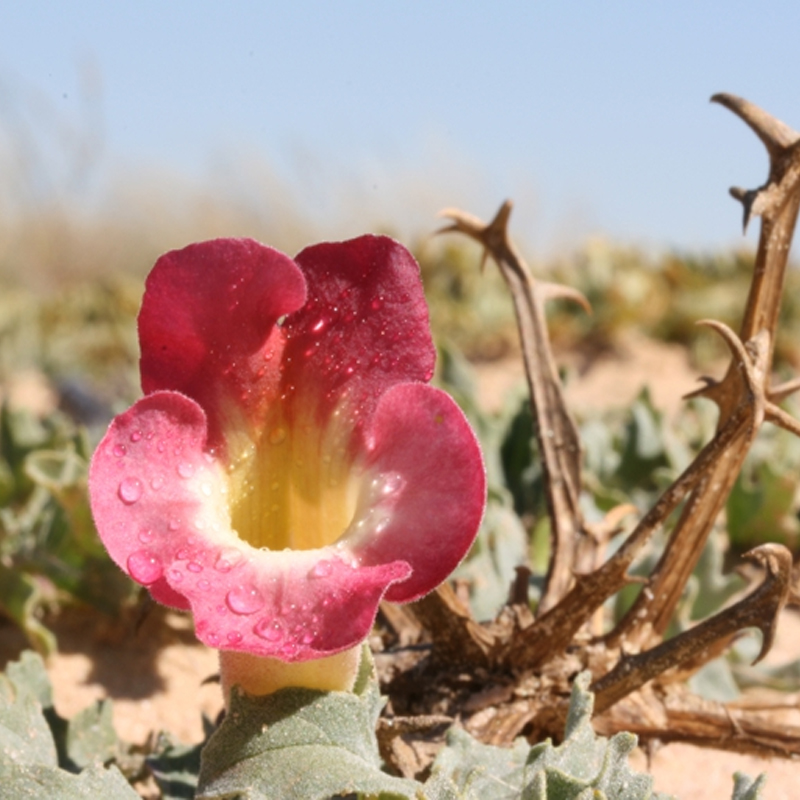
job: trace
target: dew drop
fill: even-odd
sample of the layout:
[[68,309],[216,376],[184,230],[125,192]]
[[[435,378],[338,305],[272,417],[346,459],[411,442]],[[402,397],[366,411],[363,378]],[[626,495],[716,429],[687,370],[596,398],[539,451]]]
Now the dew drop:
[[182,573],[177,569],[172,568],[168,571],[167,575],[170,580],[175,583],[179,583],[182,581],[183,577]]
[[312,643],[315,638],[315,634],[307,630],[300,638],[300,643],[307,645]]
[[214,565],[216,570],[223,573],[227,573],[239,562],[242,557],[240,551],[233,549],[227,549],[220,553]]
[[381,309],[383,305],[383,298],[379,296],[373,299],[370,304],[370,308],[374,311],[377,311]]
[[283,426],[278,426],[271,431],[268,438],[270,443],[274,445],[282,443],[287,437],[287,431]]
[[191,478],[194,473],[194,466],[187,462],[181,462],[177,467],[177,472],[180,477],[186,479]]
[[210,583],[209,581],[205,579],[201,579],[197,584],[198,588],[202,591],[207,591],[210,587]]
[[166,444],[162,441],[161,441],[157,443],[157,451],[160,453],[164,453],[166,449]]
[[130,555],[127,561],[127,569],[132,578],[143,585],[148,585],[153,583],[162,577],[163,571],[162,565],[156,556],[146,550],[139,550]]
[[311,327],[311,333],[318,335],[322,333],[328,325],[328,320],[324,317],[320,317]]
[[284,638],[284,634],[278,621],[266,618],[261,620],[255,625],[253,630],[255,634],[266,641],[277,642]]
[[127,452],[127,447],[123,444],[119,443],[115,444],[112,450],[113,454],[118,457],[123,457]]
[[183,548],[177,552],[175,556],[176,560],[188,560],[190,554],[188,550]]
[[226,596],[226,602],[229,608],[235,613],[242,615],[248,615],[254,613],[259,610],[265,605],[265,601],[257,588],[249,584],[245,584],[231,589]]
[[297,644],[294,642],[286,642],[281,648],[281,653],[287,660],[291,660],[291,658],[297,651]]
[[401,475],[397,473],[385,473],[376,481],[377,487],[382,495],[386,496],[394,493],[398,491],[402,488],[404,481]]
[[241,642],[243,637],[241,633],[237,631],[230,631],[226,637],[227,641],[231,644],[237,644]]
[[118,493],[121,500],[126,504],[131,505],[137,502],[140,498],[142,494],[142,484],[138,479],[130,477],[125,479],[119,484]]
[[174,518],[169,520],[168,525],[168,530],[172,532],[176,532],[180,527],[180,520]]
[[333,565],[331,561],[323,559],[314,565],[309,572],[309,576],[313,578],[320,578],[329,576],[332,573]]
[[218,633],[214,632],[208,632],[206,635],[206,639],[209,645],[214,646],[218,643],[220,638]]
[[152,530],[148,529],[142,529],[138,534],[138,540],[144,544],[148,544],[154,539],[154,534]]
[[199,563],[195,561],[187,563],[187,570],[191,572],[196,574],[202,572],[203,566]]
[[164,483],[164,478],[157,476],[151,479],[150,484],[151,488],[155,491],[159,491],[163,487]]
[[141,440],[142,436],[142,432],[138,430],[133,432],[130,435],[130,441],[133,443],[139,442]]

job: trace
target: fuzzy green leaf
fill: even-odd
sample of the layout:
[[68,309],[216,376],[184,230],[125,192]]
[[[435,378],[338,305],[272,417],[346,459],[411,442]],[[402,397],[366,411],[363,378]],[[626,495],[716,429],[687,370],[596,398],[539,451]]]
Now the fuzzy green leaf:
[[107,770],[99,766],[91,767],[77,776],[56,768],[39,765],[26,765],[18,764],[13,770],[3,775],[2,796],[19,800],[42,800],[42,798],[51,798],[59,800],[96,800],[101,797],[105,800],[139,800],[139,796],[131,787],[116,767],[112,767]]
[[374,730],[382,703],[374,677],[365,685],[361,677],[354,692],[323,692],[300,688],[284,689],[264,697],[251,697],[233,689],[229,710],[221,726],[211,737],[202,754],[197,796],[199,800],[240,797],[244,800],[263,800],[280,797],[286,800],[322,800],[354,792],[384,798],[411,798],[420,787],[416,782],[392,777],[382,772]]
[[105,769],[101,763],[111,759],[117,752],[118,742],[111,723],[111,709],[109,704],[99,703],[80,713],[69,723],[57,715],[52,705],[52,689],[41,657],[31,652],[24,652],[19,661],[8,665],[5,675],[0,675],[0,796],[22,800],[39,800],[45,796],[62,800],[88,800],[100,797],[110,800],[135,800],[138,796],[115,766]]
[[766,783],[766,775],[762,774],[755,780],[742,773],[738,772],[734,774],[734,788],[732,800],[762,800],[763,797],[762,792]]
[[166,735],[162,734],[157,741],[155,754],[147,758],[147,762],[162,793],[162,800],[190,800],[195,797],[203,744],[191,746],[176,744]]

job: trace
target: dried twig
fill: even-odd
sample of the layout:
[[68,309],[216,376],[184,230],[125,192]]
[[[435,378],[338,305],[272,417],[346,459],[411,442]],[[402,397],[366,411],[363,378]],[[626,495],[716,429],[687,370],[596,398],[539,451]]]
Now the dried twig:
[[571,299],[590,311],[589,303],[581,293],[569,287],[534,280],[528,267],[509,239],[507,229],[512,204],[507,200],[488,225],[471,215],[456,209],[446,209],[440,214],[454,221],[440,232],[459,231],[478,241],[496,262],[509,287],[514,301],[540,451],[543,459],[546,496],[552,528],[552,554],[539,609],[543,612],[555,605],[571,587],[579,540],[589,535],[579,505],[580,485],[581,447],[576,426],[566,406],[557,369],[550,345],[544,313],[545,301],[555,298]]
[[[738,341],[726,333],[725,338],[732,351],[732,360],[724,379],[713,382],[694,394],[712,399],[720,408],[719,427],[726,425],[742,404],[755,404],[757,408],[751,419],[718,455],[703,481],[694,491],[650,580],[648,592],[642,592],[617,631],[629,641],[646,639],[652,634],[663,635],[671,619],[684,587],[698,561],[714,523],[729,495],[745,457],[764,418],[797,434],[800,425],[775,405],[777,398],[769,387],[780,304],[791,241],[800,205],[800,135],[749,102],[729,94],[718,94],[711,98],[740,116],[756,133],[765,145],[771,161],[768,182],[759,189],[747,192],[734,187],[730,193],[744,204],[744,226],[754,214],[762,217],[762,226],[753,277]],[[800,386],[780,387],[780,400]]]
[[[546,329],[543,304],[551,297],[568,297],[589,308],[584,298],[573,290],[534,280],[506,232],[512,204],[505,202],[489,225],[453,208],[442,213],[453,221],[445,230],[461,232],[478,241],[499,266],[514,299],[543,466],[553,548],[545,589],[535,619],[526,608],[526,572],[513,585],[509,604],[493,623],[479,625],[452,591],[444,588],[408,609],[434,635],[432,664],[446,676],[449,662],[454,673],[494,675],[509,701],[473,714],[454,683],[452,690],[433,688],[437,703],[462,717],[465,726],[489,742],[506,743],[523,731],[534,738],[561,733],[570,676],[583,668],[592,670],[600,731],[608,733],[627,728],[646,739],[680,740],[753,752],[800,754],[800,739],[747,711],[693,698],[678,681],[724,651],[743,628],[759,627],[764,636],[760,659],[771,646],[778,614],[792,594],[790,553],[779,545],[764,545],[748,554],[767,569],[763,583],[742,600],[672,639],[662,641],[666,628],[760,427],[767,421],[800,435],[800,424],[777,404],[800,388],[800,377],[774,387],[770,383],[778,315],[789,249],[800,202],[800,135],[746,101],[726,94],[711,98],[738,114],[762,139],[771,158],[768,182],[756,191],[730,190],[744,205],[745,225],[754,214],[763,218],[754,274],[739,335],[717,321],[702,322],[723,338],[732,357],[722,380],[709,379],[694,395],[711,399],[720,407],[716,431],[691,464],[660,497],[612,556],[602,564],[603,530],[613,528],[623,510],[610,512],[605,525],[587,526],[579,508],[581,447],[575,425],[567,410]],[[632,608],[612,631],[599,638],[593,624],[604,602],[632,580],[644,584]],[[645,547],[677,510],[681,510],[660,560],[648,578],[633,578],[628,572]]]

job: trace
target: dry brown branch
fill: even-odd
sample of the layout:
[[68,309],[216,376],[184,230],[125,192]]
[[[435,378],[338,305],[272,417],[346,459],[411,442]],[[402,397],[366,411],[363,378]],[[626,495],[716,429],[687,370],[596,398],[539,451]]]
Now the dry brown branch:
[[792,554],[782,545],[768,544],[755,549],[744,556],[766,567],[767,575],[761,585],[751,594],[730,607],[656,647],[635,655],[623,654],[614,669],[595,682],[591,687],[595,694],[595,711],[600,713],[647,682],[669,670],[693,661],[702,665],[702,659],[697,659],[705,652],[715,649],[716,642],[730,642],[734,634],[749,627],[757,627],[762,631],[763,639],[761,651],[754,664],[764,657],[772,646],[777,618],[787,601],[791,580]]
[[579,504],[580,487],[581,447],[576,426],[567,409],[550,343],[545,320],[544,305],[547,300],[558,297],[573,300],[589,310],[589,303],[582,294],[571,288],[534,280],[528,267],[508,237],[507,227],[512,205],[506,200],[488,226],[472,215],[455,209],[447,209],[441,214],[454,222],[441,232],[455,231],[463,233],[479,242],[496,262],[509,286],[515,307],[540,451],[543,455],[546,498],[552,527],[552,554],[543,594],[539,606],[541,613],[555,605],[573,585],[573,572],[579,540],[588,536]]
[[[489,225],[458,209],[442,212],[453,221],[446,231],[461,232],[478,241],[499,267],[514,300],[544,473],[553,547],[545,588],[534,617],[527,604],[528,573],[523,567],[510,590],[509,602],[493,623],[478,624],[452,589],[444,588],[407,609],[411,618],[398,638],[422,627],[431,632],[433,654],[399,677],[392,697],[404,714],[437,712],[460,718],[466,729],[488,742],[507,745],[522,732],[533,740],[562,733],[571,677],[586,668],[594,675],[598,732],[630,730],[645,740],[678,740],[757,753],[800,754],[800,732],[762,718],[756,710],[705,701],[690,694],[681,682],[705,663],[723,653],[744,628],[758,627],[764,636],[759,660],[770,649],[779,611],[799,594],[793,592],[791,554],[780,545],[764,545],[747,555],[764,568],[765,578],[756,589],[723,611],[664,642],[664,633],[760,427],[768,421],[800,436],[800,424],[777,404],[800,388],[800,377],[772,387],[770,380],[779,309],[788,254],[800,202],[800,135],[748,102],[726,94],[711,98],[733,111],[755,131],[767,148],[771,167],[766,185],[754,191],[731,190],[744,205],[745,225],[754,214],[763,218],[752,282],[739,334],[717,321],[703,321],[721,337],[730,351],[730,363],[722,380],[709,379],[694,395],[710,399],[720,408],[716,432],[683,473],[662,494],[613,555],[603,562],[604,542],[627,508],[614,509],[600,525],[588,526],[579,509],[581,447],[575,425],[566,407],[545,324],[544,304],[551,296],[568,297],[586,306],[584,298],[573,290],[535,280],[510,240],[507,227],[512,204],[505,202]],[[611,631],[598,636],[597,616],[605,601],[633,581],[644,584],[631,609]],[[677,513],[662,556],[648,578],[634,578],[629,571],[647,546]],[[437,673],[421,690],[426,668]]]
[[[731,194],[744,203],[745,225],[753,215],[761,216],[762,224],[753,276],[738,339],[752,352],[749,358],[743,357],[741,346],[728,336],[726,340],[734,353],[731,363],[723,379],[706,387],[699,393],[715,401],[720,409],[719,426],[725,425],[737,406],[756,400],[764,405],[753,418],[753,426],[744,428],[719,455],[675,528],[662,558],[651,577],[649,591],[640,594],[626,621],[626,638],[645,640],[651,632],[662,636],[671,619],[684,587],[697,563],[714,523],[726,500],[764,416],[777,424],[797,432],[797,425],[774,406],[775,398],[770,388],[773,352],[788,256],[800,202],[800,135],[749,102],[729,94],[717,94],[712,98],[738,115],[754,130],[766,147],[770,161],[769,178],[763,187],[750,192],[734,189]],[[742,372],[749,360],[754,367],[746,386]],[[786,396],[786,386],[778,394]]]

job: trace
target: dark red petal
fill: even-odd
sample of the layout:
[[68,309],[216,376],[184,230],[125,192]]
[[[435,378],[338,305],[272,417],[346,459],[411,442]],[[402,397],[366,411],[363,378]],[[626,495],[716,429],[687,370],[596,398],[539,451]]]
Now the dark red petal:
[[346,242],[317,244],[302,251],[296,258],[307,280],[309,298],[303,308],[288,317],[284,327],[286,334],[284,389],[303,411],[316,405],[318,418],[323,424],[345,395],[359,420],[369,417],[379,396],[389,387],[399,382],[430,380],[434,369],[435,352],[430,333],[427,307],[424,299],[418,266],[412,255],[400,244],[386,237],[366,235]]
[[395,602],[411,601],[431,591],[452,572],[468,551],[477,533],[485,505],[486,481],[481,451],[471,427],[454,401],[444,392],[422,384],[402,384],[388,390],[381,398],[366,431],[367,468],[374,476],[375,494],[383,496],[366,498],[364,504],[378,511],[367,512],[367,524],[360,533],[356,522],[342,543],[364,565],[406,561],[412,568],[411,578],[389,587],[385,599]]
[[266,404],[277,395],[283,339],[275,321],[301,307],[305,299],[305,282],[295,263],[285,255],[250,239],[218,239],[188,246],[161,256],[149,275],[139,319],[142,388],[146,394],[159,390],[176,390],[196,400],[208,414],[211,444],[221,446],[224,426],[240,422],[228,417],[243,410],[245,418],[257,424]]

